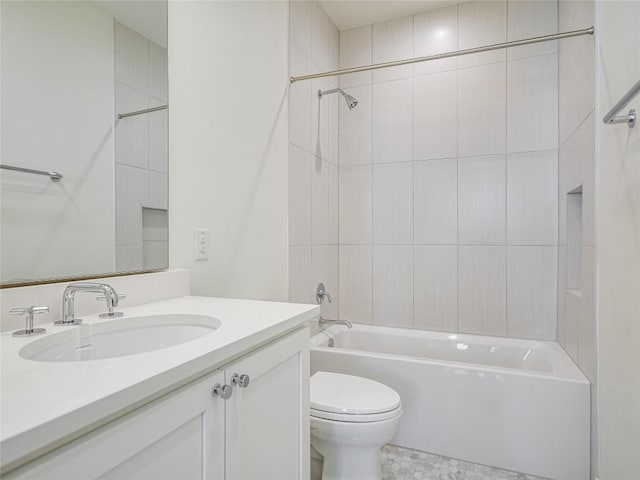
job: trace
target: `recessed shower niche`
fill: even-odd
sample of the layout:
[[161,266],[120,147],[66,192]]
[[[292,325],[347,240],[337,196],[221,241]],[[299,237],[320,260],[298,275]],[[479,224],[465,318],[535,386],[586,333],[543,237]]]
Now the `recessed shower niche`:
[[583,236],[582,213],[583,204],[582,185],[567,194],[567,262],[567,289],[579,292],[582,288],[582,240]]

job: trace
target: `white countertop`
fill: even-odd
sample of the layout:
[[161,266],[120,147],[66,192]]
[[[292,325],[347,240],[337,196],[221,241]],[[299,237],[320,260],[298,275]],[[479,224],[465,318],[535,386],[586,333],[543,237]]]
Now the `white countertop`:
[[[301,325],[319,315],[319,307],[310,305],[202,297],[183,297],[174,299],[121,309],[125,316],[120,318],[158,314],[184,313],[206,315],[219,319],[222,325],[212,333],[188,342],[163,349],[139,354],[99,360],[71,362],[43,362],[24,359],[19,354],[20,348],[46,335],[21,338],[11,336],[11,332],[0,335],[1,366],[0,388],[0,443],[2,467],[15,463],[22,458],[92,425],[96,426],[148,399],[169,390],[176,385],[195,378],[247,350]],[[49,325],[46,336],[77,327]],[[92,315],[82,317],[85,324],[113,321]]]

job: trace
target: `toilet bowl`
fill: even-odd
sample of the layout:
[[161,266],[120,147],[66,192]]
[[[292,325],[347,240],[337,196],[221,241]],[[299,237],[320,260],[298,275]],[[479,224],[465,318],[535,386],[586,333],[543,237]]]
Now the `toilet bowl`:
[[323,457],[322,480],[378,480],[382,479],[379,455],[381,447],[395,435],[402,412],[401,401],[397,392],[385,385],[366,378],[327,372],[317,372],[310,379],[310,405],[311,444]]

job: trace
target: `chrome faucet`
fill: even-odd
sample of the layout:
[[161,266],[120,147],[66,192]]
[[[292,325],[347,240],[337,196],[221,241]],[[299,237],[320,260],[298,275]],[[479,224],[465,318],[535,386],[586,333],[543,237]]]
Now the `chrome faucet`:
[[351,322],[350,322],[346,320],[331,320],[325,319],[321,316],[319,319],[319,323],[320,327],[322,327],[326,325],[342,325],[347,326],[349,329],[353,327],[352,326]]
[[53,323],[60,325],[77,325],[82,323],[82,319],[75,318],[74,313],[74,300],[77,291],[96,293],[102,293],[106,299],[109,315],[115,318],[114,308],[118,306],[118,295],[114,288],[107,284],[94,283],[90,282],[81,282],[68,285],[65,290],[63,296],[63,300],[62,319]]

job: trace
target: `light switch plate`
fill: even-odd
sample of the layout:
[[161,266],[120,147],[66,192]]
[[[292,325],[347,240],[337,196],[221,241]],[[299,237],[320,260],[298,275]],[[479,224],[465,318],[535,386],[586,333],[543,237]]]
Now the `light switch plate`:
[[208,229],[195,229],[195,251],[195,260],[207,260],[209,256],[209,233]]

